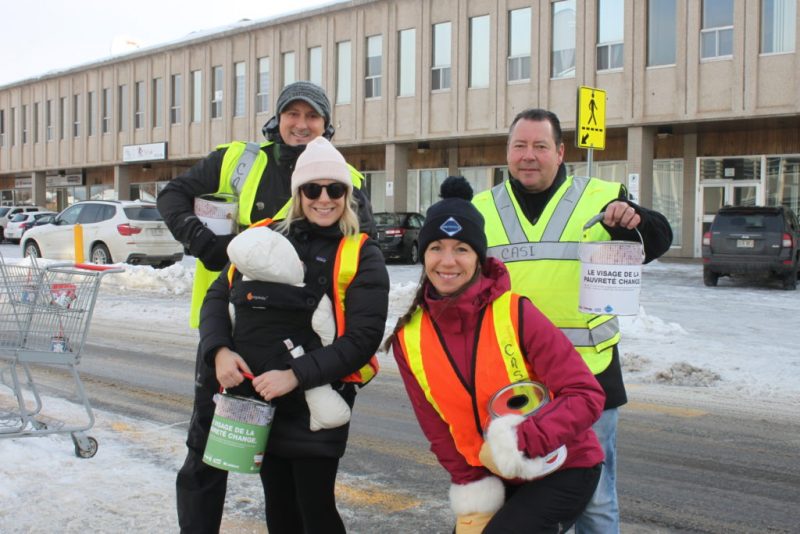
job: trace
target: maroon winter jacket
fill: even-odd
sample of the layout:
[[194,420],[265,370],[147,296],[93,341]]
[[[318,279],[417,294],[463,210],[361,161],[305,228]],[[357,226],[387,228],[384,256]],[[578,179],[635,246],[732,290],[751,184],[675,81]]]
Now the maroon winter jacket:
[[[520,346],[538,378],[550,389],[554,399],[518,427],[518,447],[530,457],[543,456],[564,444],[567,448],[567,458],[561,469],[593,466],[603,461],[603,453],[591,426],[600,417],[605,399],[602,389],[582,359],[565,336],[528,299],[522,298],[522,313],[520,319]],[[480,311],[510,288],[510,277],[505,267],[499,260],[488,258],[479,279],[463,293],[453,298],[439,296],[427,280],[423,305],[438,328],[448,352],[463,377],[472,377],[473,355]],[[396,338],[393,343],[394,356],[419,423],[441,465],[449,472],[453,483],[462,484],[484,478],[491,473],[486,468],[471,466],[457,450],[447,424],[429,403],[407,364],[399,342]]]

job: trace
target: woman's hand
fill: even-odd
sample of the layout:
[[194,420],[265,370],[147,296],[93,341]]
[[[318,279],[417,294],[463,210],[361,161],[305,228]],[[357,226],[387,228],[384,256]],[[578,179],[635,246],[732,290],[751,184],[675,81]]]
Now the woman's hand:
[[295,389],[300,384],[292,369],[287,370],[275,370],[266,372],[254,378],[253,385],[257,393],[267,401],[284,395]]
[[226,347],[220,347],[215,356],[215,368],[217,380],[223,388],[232,388],[242,383],[245,378],[242,373],[252,374],[250,369],[242,357],[237,353]]

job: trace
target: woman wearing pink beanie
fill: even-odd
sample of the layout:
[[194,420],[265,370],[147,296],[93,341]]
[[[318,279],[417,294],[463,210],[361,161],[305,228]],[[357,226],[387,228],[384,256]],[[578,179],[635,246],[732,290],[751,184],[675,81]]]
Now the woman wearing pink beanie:
[[[265,494],[267,527],[270,534],[306,532],[344,533],[345,529],[336,507],[334,489],[339,460],[344,455],[350,424],[311,431],[310,414],[304,391],[328,384],[353,408],[357,385],[366,383],[377,370],[374,355],[382,339],[388,306],[389,280],[383,257],[376,243],[360,232],[349,170],[342,155],[322,136],[309,143],[297,161],[291,180],[292,200],[286,219],[270,226],[286,236],[305,267],[302,287],[260,280],[243,279],[242,273],[226,268],[208,291],[200,316],[201,352],[222,386],[234,394],[262,399],[274,404],[275,412],[260,473]],[[324,347],[312,326],[312,314],[325,296],[335,304],[336,338]],[[300,345],[306,353],[295,358],[291,352]],[[232,327],[228,305],[233,304],[236,320]],[[245,374],[255,377],[247,381]]]

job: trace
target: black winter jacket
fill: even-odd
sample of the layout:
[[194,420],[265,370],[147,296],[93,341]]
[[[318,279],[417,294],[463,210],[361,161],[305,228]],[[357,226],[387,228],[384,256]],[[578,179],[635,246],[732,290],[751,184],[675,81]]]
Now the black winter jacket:
[[[356,392],[353,384],[343,384],[339,380],[365,365],[377,349],[383,337],[388,305],[389,280],[382,254],[374,241],[367,240],[361,250],[358,270],[345,295],[345,334],[324,348],[311,328],[311,317],[323,293],[333,300],[332,281],[335,256],[342,235],[337,226],[322,228],[305,221],[293,223],[288,237],[306,267],[305,288],[260,281],[242,281],[240,276],[235,277],[230,291],[226,268],[209,290],[201,310],[200,329],[200,350],[205,361],[213,368],[216,350],[224,345],[240,354],[256,375],[271,370],[292,368],[299,381],[299,388],[275,400],[276,411],[268,442],[268,452],[284,457],[341,457],[344,453],[349,426],[312,432],[309,428],[309,413],[303,390],[330,383],[352,407]],[[304,347],[306,354],[294,360],[284,344],[285,338]],[[256,397],[248,380],[230,393]],[[228,307],[229,301],[235,306],[236,322],[232,331]]]
[[[194,214],[194,199],[199,196],[216,193],[219,188],[219,181],[223,158],[227,148],[221,148],[214,151],[187,171],[170,181],[158,195],[157,206],[173,236],[185,246],[189,254],[199,257],[204,251],[213,246],[214,237],[209,230],[204,230],[204,226]],[[284,206],[291,196],[291,176],[298,157],[306,146],[292,146],[277,142],[262,148],[267,154],[269,160],[257,190],[251,216],[252,222],[272,217]],[[358,212],[361,231],[375,238],[376,231],[368,198],[363,191],[356,189],[354,195],[359,205]]]

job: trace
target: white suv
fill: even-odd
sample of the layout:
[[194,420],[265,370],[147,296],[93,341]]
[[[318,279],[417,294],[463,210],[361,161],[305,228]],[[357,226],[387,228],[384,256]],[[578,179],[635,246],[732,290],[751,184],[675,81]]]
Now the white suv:
[[109,201],[91,200],[79,202],[65,209],[53,219],[52,223],[34,227],[25,232],[20,245],[23,256],[30,256],[66,260],[74,260],[74,235],[76,223],[81,225],[83,236],[83,255],[85,260],[100,264],[125,262],[133,264],[142,264],[165,267],[183,259],[183,245],[173,238],[154,203],[135,201]]
[[13,205],[11,206],[0,206],[0,243],[2,243],[5,238],[5,229],[9,221],[16,215],[21,213],[41,211],[45,211],[45,208],[37,206],[30,206]]

